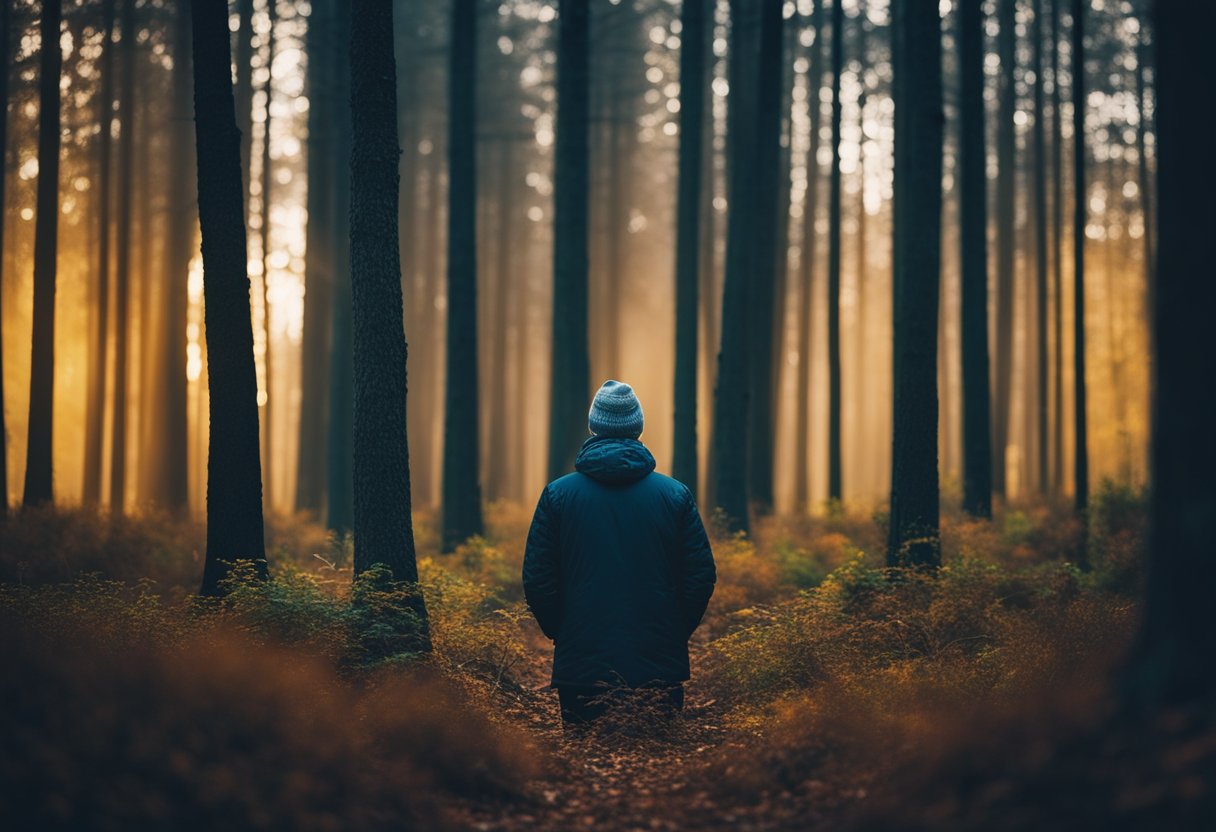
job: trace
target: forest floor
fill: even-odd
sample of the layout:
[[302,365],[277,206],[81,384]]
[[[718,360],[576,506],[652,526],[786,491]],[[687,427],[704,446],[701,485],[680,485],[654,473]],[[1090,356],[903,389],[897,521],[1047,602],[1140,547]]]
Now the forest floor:
[[[551,644],[538,636],[527,676],[529,687],[509,698],[502,715],[530,728],[539,742],[550,749],[551,758],[543,776],[529,784],[528,799],[507,801],[454,800],[448,805],[459,827],[486,832],[521,830],[611,829],[626,832],[691,829],[767,830],[799,828],[832,810],[822,782],[798,797],[786,791],[774,800],[752,801],[723,800],[710,783],[713,765],[739,736],[728,728],[729,710],[698,687],[695,674],[708,649],[703,641],[692,650],[693,679],[686,685],[686,706],[676,717],[625,715],[620,721],[608,716],[603,725],[586,732],[566,732],[561,725],[556,692],[547,686]],[[850,799],[847,792],[836,799]]]
[[0,813],[21,828],[231,828],[480,830],[829,830],[1216,829],[1216,717],[1204,711],[1130,716],[1119,704],[1117,674],[1136,628],[1144,516],[1142,495],[1109,486],[1095,500],[1087,551],[1091,570],[1076,568],[1077,525],[1065,508],[1044,505],[1004,508],[991,523],[945,513],[941,572],[891,574],[882,565],[883,515],[853,511],[816,519],[768,518],[750,540],[711,531],[719,574],[714,599],[690,646],[692,669],[684,710],[672,719],[632,710],[576,735],[564,733],[549,676],[552,650],[524,606],[518,578],[529,514],[520,507],[491,506],[486,537],[442,555],[427,516],[417,520],[420,567],[435,653],[425,659],[405,653],[368,663],[369,633],[381,644],[396,602],[352,583],[349,546],[303,518],[270,518],[270,583],[238,569],[222,605],[193,598],[201,566],[202,528],[152,515],[116,522],[86,511],[27,512],[0,523],[0,659],[9,672],[0,677]]

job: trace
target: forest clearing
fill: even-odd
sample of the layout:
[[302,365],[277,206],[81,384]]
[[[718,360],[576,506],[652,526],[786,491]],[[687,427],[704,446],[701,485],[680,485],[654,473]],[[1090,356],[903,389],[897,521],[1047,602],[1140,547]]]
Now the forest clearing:
[[874,830],[1216,830],[1216,356],[1207,334],[1216,315],[1216,168],[1210,143],[1214,77],[1201,60],[1216,25],[1216,3],[1123,0],[3,0],[0,16],[0,629],[0,829],[9,830]]

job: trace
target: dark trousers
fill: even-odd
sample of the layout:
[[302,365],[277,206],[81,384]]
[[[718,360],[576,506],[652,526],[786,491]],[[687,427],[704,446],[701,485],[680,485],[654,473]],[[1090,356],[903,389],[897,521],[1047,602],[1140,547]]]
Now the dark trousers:
[[611,709],[631,706],[637,710],[654,708],[659,714],[669,716],[682,709],[684,702],[684,689],[682,684],[649,686],[639,689],[572,686],[558,686],[559,702],[563,724],[567,726],[585,725],[601,717]]

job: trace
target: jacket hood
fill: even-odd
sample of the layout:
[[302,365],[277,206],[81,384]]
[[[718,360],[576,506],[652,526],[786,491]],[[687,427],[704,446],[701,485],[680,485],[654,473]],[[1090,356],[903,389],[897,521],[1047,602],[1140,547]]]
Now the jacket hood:
[[593,436],[585,442],[575,461],[575,468],[578,472],[604,483],[613,484],[626,484],[642,479],[655,470],[656,462],[650,451],[638,439]]

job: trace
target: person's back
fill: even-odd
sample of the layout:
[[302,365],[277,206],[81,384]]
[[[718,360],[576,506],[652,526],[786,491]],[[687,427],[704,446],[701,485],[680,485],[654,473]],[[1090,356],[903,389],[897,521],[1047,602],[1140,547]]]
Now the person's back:
[[687,642],[703,615],[713,590],[715,571],[710,546],[690,490],[675,480],[654,472],[655,459],[638,439],[643,425],[641,408],[628,385],[607,381],[596,397],[588,423],[594,435],[585,443],[576,461],[576,471],[549,484],[542,493],[528,538],[522,575],[527,601],[543,631],[556,642],[552,683],[560,692],[565,720],[578,722],[597,712],[585,703],[597,687],[664,688],[677,708],[682,701],[682,682],[689,678]]

